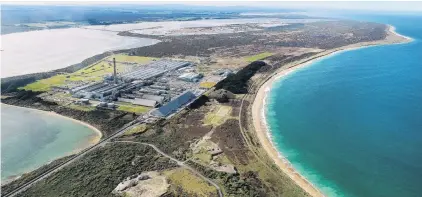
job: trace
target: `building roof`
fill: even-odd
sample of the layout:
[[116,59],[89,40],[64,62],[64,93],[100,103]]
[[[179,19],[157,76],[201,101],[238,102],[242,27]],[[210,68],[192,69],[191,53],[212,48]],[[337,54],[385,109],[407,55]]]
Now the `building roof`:
[[165,117],[177,111],[179,108],[188,103],[196,98],[196,95],[189,91],[187,91],[175,98],[165,105],[159,108],[152,111],[151,114],[155,116],[164,117]]
[[141,68],[131,71],[122,75],[123,78],[128,79],[140,79],[145,80],[161,75],[166,72],[173,70],[190,65],[190,63],[188,62],[183,61],[163,60],[158,60],[160,61],[156,61],[144,66]]
[[157,103],[162,103],[164,99],[164,97],[162,96],[153,95],[147,94],[145,94],[141,97],[144,99],[153,100],[159,102]]
[[185,73],[179,76],[179,78],[189,79],[193,79],[199,77],[199,74],[191,72],[189,73]]

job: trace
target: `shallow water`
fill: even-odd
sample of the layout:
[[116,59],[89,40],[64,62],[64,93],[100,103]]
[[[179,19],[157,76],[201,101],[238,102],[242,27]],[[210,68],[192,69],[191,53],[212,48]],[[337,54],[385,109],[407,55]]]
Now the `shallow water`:
[[391,24],[396,27],[399,33],[414,38],[414,42],[406,44],[371,47],[339,53],[317,61],[310,66],[297,71],[275,83],[269,93],[266,111],[267,120],[277,149],[283,153],[298,171],[329,196],[363,196],[367,197],[390,196],[422,196],[422,58],[422,26],[415,24],[422,24],[422,16],[360,16],[351,18]]
[[1,78],[25,74],[48,71],[65,67],[82,62],[85,59],[104,52],[113,50],[133,48],[151,45],[160,42],[157,40],[144,38],[140,38],[120,36],[115,32],[89,29],[73,28],[59,29],[35,31],[17,33],[1,35],[2,43]]
[[1,179],[3,180],[10,176],[15,176],[35,169],[57,158],[70,154],[74,151],[89,146],[97,137],[97,133],[86,126],[77,123],[61,117],[34,110],[5,105],[1,104]]

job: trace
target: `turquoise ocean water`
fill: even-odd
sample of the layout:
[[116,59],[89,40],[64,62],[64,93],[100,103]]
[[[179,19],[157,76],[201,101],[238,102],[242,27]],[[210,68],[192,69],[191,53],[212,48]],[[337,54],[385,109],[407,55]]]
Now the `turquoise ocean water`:
[[276,148],[285,155],[297,170],[328,196],[390,197],[415,197],[422,196],[422,36],[422,15],[399,15],[395,16],[381,15],[347,16],[354,19],[384,23],[394,25],[398,33],[411,37],[416,40],[407,44],[378,46],[343,52],[318,60],[308,67],[298,70],[274,84],[267,98],[266,116]]
[[64,118],[50,115],[33,110],[4,105],[1,105],[1,179],[4,180],[9,177],[18,175],[35,169],[53,160],[71,153],[77,149],[87,146],[96,134],[94,131],[87,127]]

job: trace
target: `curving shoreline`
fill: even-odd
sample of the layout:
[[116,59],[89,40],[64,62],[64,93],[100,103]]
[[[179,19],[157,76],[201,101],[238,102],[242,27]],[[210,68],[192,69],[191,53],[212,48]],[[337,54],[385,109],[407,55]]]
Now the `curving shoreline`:
[[51,111],[45,111],[33,108],[21,107],[22,106],[11,105],[3,103],[1,103],[1,105],[5,105],[13,107],[21,108],[27,110],[31,110],[36,111],[40,113],[46,114],[50,116],[54,116],[71,121],[78,124],[88,127],[90,130],[94,131],[95,135],[89,140],[89,144],[84,145],[81,147],[75,150],[73,150],[71,154],[77,153],[78,152],[88,147],[98,143],[103,136],[103,134],[100,130],[93,126],[85,122],[78,120],[65,116],[59,114]]
[[311,57],[295,62],[288,64],[275,72],[275,73],[265,79],[257,92],[252,105],[252,114],[253,124],[257,136],[262,146],[269,156],[273,159],[274,163],[298,185],[312,196],[325,196],[322,192],[304,177],[297,172],[292,165],[275,147],[272,140],[271,133],[267,125],[265,114],[265,108],[267,95],[271,88],[273,83],[279,79],[297,70],[310,65],[316,60],[327,57],[327,56],[350,50],[354,50],[377,45],[392,44],[399,44],[413,41],[412,38],[398,34],[395,30],[394,26],[388,24],[387,34],[385,39],[377,41],[365,42],[350,45],[330,50],[325,51]]
[[[93,126],[85,122],[81,121],[65,116],[56,113],[51,111],[45,111],[33,108],[24,107],[2,103],[0,103],[0,105],[5,105],[11,107],[22,108],[20,109],[35,111],[35,112],[45,114],[49,116],[54,116],[74,122],[74,123],[88,127],[91,131],[93,131],[92,135],[89,136],[88,143],[84,143],[79,146],[78,148],[71,150],[63,155],[53,159],[43,164],[43,165],[47,165],[54,161],[67,156],[75,154],[89,147],[98,143],[101,139],[103,135],[103,134],[100,130]],[[2,181],[2,185],[8,184],[10,182],[17,179],[22,175],[36,170],[37,169],[43,167],[39,165],[36,169],[22,172],[21,174],[15,175],[14,175],[3,180]]]

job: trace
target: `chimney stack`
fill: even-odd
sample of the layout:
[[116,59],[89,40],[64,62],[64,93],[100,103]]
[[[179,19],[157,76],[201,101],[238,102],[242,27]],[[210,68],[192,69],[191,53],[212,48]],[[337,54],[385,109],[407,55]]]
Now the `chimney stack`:
[[115,58],[113,58],[114,71],[113,76],[114,83],[117,84],[117,78],[116,69],[116,65]]

